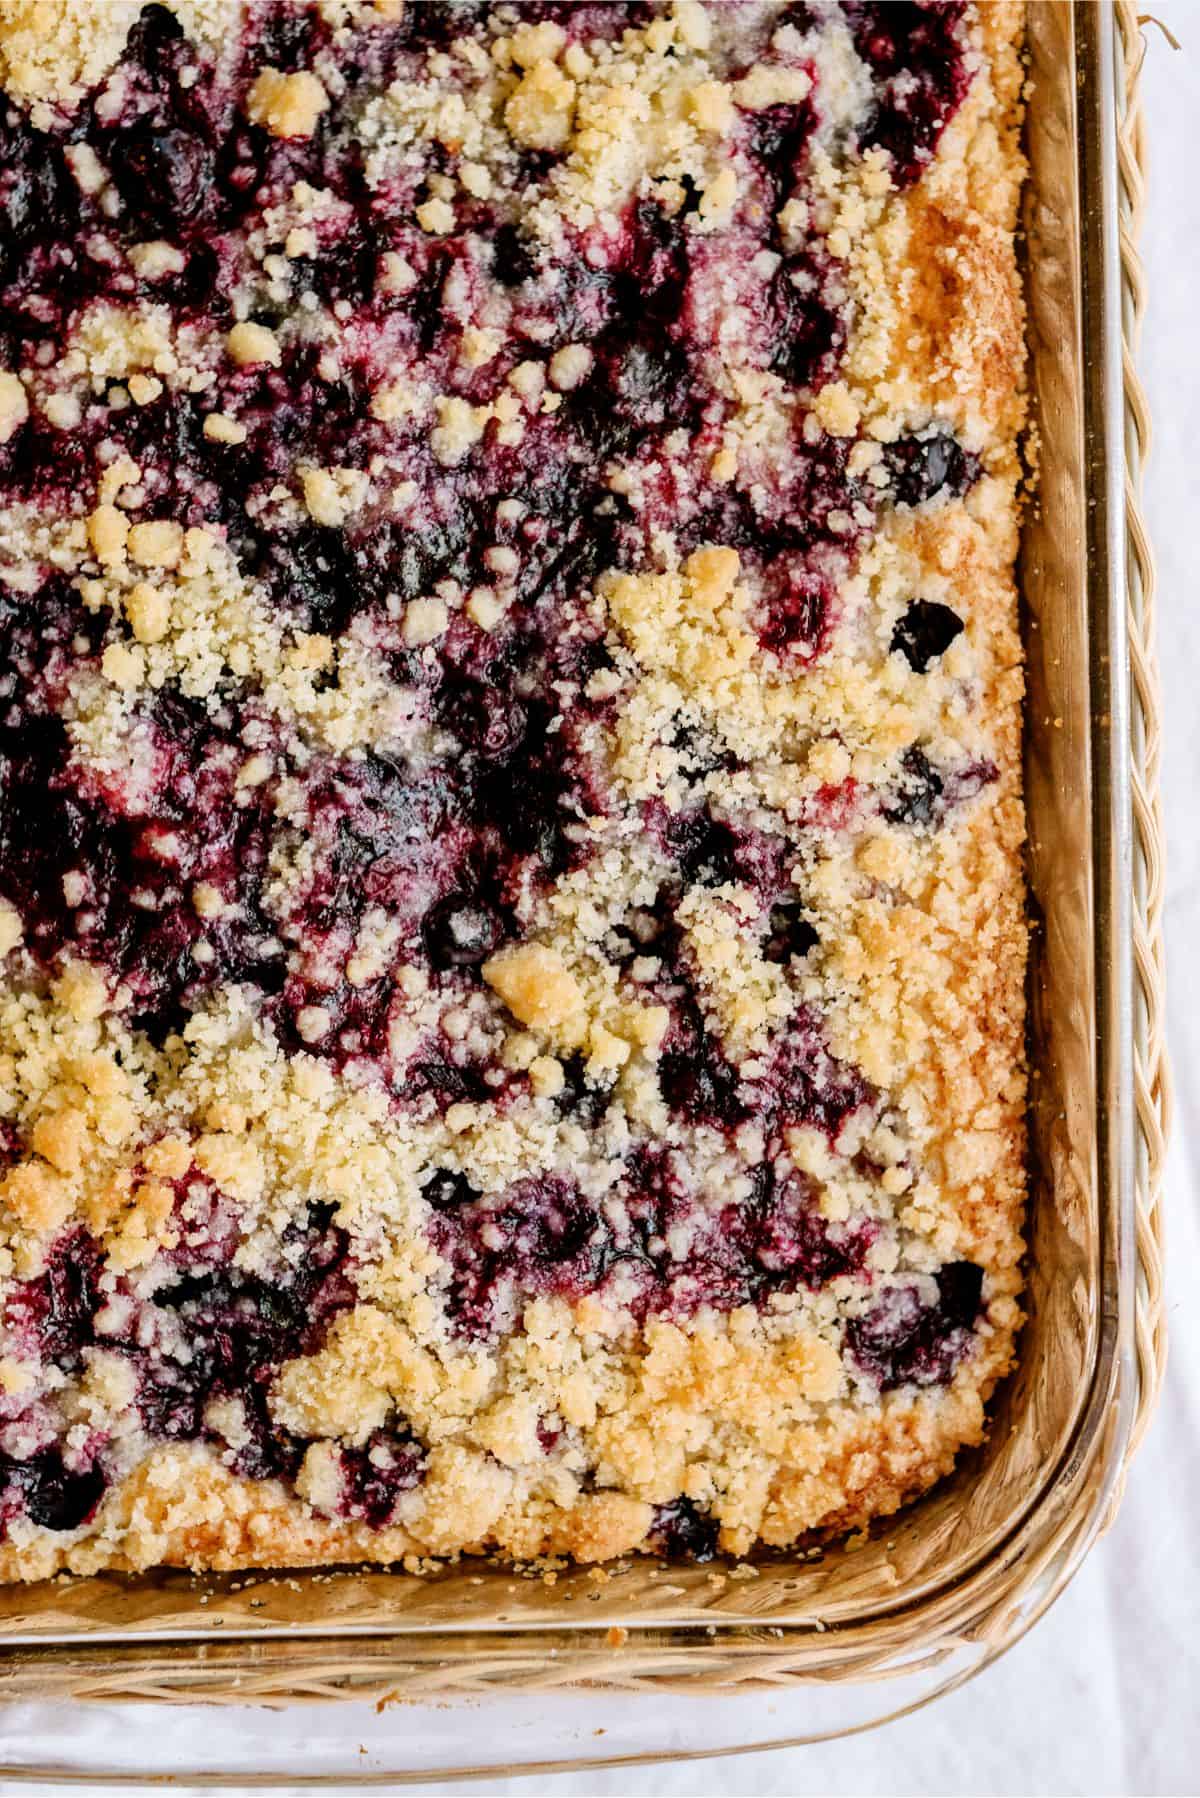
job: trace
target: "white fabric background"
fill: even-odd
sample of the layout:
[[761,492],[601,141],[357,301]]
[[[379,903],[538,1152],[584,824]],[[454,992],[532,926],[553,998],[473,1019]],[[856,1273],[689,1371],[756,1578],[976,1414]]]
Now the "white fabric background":
[[[1166,793],[1170,855],[1167,914],[1171,1032],[1178,1087],[1178,1116],[1168,1175],[1172,1357],[1160,1414],[1133,1472],[1120,1520],[1052,1612],[1000,1663],[952,1697],[899,1724],[838,1744],[701,1763],[435,1788],[448,1791],[575,1795],[837,1793],[849,1798],[896,1794],[1103,1794],[1163,1797],[1200,1792],[1200,1316],[1194,1297],[1200,1255],[1200,862],[1200,590],[1194,546],[1200,515],[1200,460],[1194,439],[1200,362],[1196,348],[1200,285],[1200,177],[1195,139],[1200,110],[1200,0],[1157,0],[1156,11],[1185,43],[1176,55],[1151,30],[1146,85],[1152,152],[1151,201],[1144,242],[1152,298],[1141,360],[1157,426],[1146,505],[1159,559],[1160,627],[1167,718]],[[143,1748],[169,1734],[178,1766],[202,1757],[214,1722],[201,1712],[81,1719],[47,1707],[0,1708],[0,1764],[71,1752],[91,1728],[103,1743],[101,1765],[137,1770]],[[315,1729],[312,1714],[246,1712],[237,1719],[246,1768],[305,1765],[311,1736],[341,1729],[348,1743],[379,1744],[385,1725],[360,1707],[346,1707]],[[434,1730],[458,1735],[460,1761],[503,1759],[525,1734],[530,1711],[498,1704],[452,1712],[405,1709],[385,1720],[392,1746]],[[694,1745],[714,1701],[672,1701],[670,1717],[680,1749]],[[754,1720],[763,1731],[801,1728],[800,1699],[777,1699]],[[636,1700],[605,1708],[603,1751],[620,1753],[623,1719],[636,1731]],[[595,1701],[563,1699],[558,1720],[594,1742]],[[369,1751],[359,1764],[385,1766]]]

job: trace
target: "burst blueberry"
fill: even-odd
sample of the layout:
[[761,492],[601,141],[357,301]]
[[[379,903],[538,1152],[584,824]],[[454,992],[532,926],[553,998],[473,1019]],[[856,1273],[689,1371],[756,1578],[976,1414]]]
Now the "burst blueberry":
[[915,1285],[892,1285],[865,1316],[847,1325],[846,1340],[853,1361],[885,1391],[909,1383],[921,1386],[948,1384],[959,1364],[970,1351],[982,1307],[983,1269],[976,1264],[966,1261],[947,1264],[936,1275],[937,1297],[933,1302],[923,1301]]
[[939,659],[962,632],[964,627],[961,617],[950,606],[918,599],[911,602],[894,630],[891,645],[892,651],[901,653],[916,673],[925,673],[934,661]]
[[918,436],[902,437],[883,449],[883,465],[890,479],[890,495],[895,504],[910,507],[923,505],[940,496],[958,499],[968,492],[983,471],[978,457],[966,451],[951,433],[935,429]]

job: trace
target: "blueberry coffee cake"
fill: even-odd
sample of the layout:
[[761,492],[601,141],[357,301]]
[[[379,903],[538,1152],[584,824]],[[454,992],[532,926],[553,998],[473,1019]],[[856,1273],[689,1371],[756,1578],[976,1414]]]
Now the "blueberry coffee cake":
[[0,0],[0,1578],[176,1564],[205,1568],[497,1556],[740,1555],[858,1528],[931,1485],[983,1431],[986,1399],[1011,1362],[1019,1309],[1023,1185],[1021,663],[1013,579],[1025,352],[1014,234],[1020,184],[1021,6],[1004,0],[528,0]]

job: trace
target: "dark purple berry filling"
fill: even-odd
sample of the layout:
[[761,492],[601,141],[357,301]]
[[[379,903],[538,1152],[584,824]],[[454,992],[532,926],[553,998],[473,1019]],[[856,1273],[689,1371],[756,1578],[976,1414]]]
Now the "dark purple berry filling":
[[[804,102],[775,104],[751,114],[745,124],[748,153],[758,167],[769,196],[773,213],[777,212],[801,182],[810,140],[817,126],[817,109],[812,93]],[[810,67],[807,71],[811,78],[816,72]]]
[[749,1114],[741,1093],[740,1077],[711,1034],[696,1001],[685,997],[678,1002],[659,1060],[659,1076],[662,1092],[671,1110],[690,1122],[734,1128]]
[[875,85],[875,105],[872,118],[859,135],[862,148],[877,146],[890,153],[896,183],[906,187],[919,178],[929,163],[945,128],[970,87],[965,26],[966,0],[889,0],[884,6],[873,0],[842,0],[859,55],[871,66]]
[[498,945],[503,934],[503,926],[496,912],[472,895],[456,891],[432,908],[424,920],[424,936],[431,963],[442,969],[478,965],[490,955]]
[[354,1302],[354,1289],[336,1261],[338,1244],[327,1236],[305,1241],[306,1257],[300,1268],[266,1280],[230,1269],[185,1276],[155,1294],[155,1307],[175,1315],[187,1346],[187,1355],[148,1361],[135,1353],[141,1372],[138,1402],[147,1431],[168,1440],[192,1440],[206,1436],[205,1408],[214,1397],[241,1400],[247,1437],[234,1456],[235,1469],[249,1477],[294,1476],[304,1447],[274,1425],[267,1403],[267,1389],[281,1363],[318,1346],[331,1317]]
[[224,1264],[210,1266],[201,1251],[191,1250],[193,1271],[184,1271],[175,1282],[167,1281],[154,1293],[154,1305],[170,1310],[183,1327],[184,1334],[219,1362],[231,1384],[252,1376],[256,1370],[311,1351],[311,1337],[321,1335],[331,1318],[355,1300],[352,1275],[348,1266],[349,1244],[345,1232],[332,1222],[329,1208],[312,1206],[305,1220],[290,1224],[281,1239],[282,1263],[269,1280]]
[[673,1559],[704,1563],[714,1558],[717,1548],[719,1532],[718,1522],[688,1499],[682,1498],[655,1508],[648,1540],[655,1551]]
[[969,1261],[946,1264],[936,1275],[938,1298],[932,1303],[924,1303],[913,1286],[890,1287],[866,1316],[847,1325],[847,1346],[855,1362],[885,1391],[907,1383],[925,1386],[948,1384],[959,1362],[970,1352],[982,1309],[983,1269]]
[[698,812],[680,812],[667,817],[664,826],[666,845],[676,866],[684,892],[693,885],[717,886],[732,882],[770,891],[779,885],[785,846],[783,841],[714,817],[708,807]]
[[817,930],[802,914],[802,908],[799,902],[782,901],[771,907],[769,935],[762,948],[766,959],[778,964],[787,963],[792,957],[803,959],[820,942]]
[[[11,730],[0,729],[0,888],[24,918],[29,945],[45,963],[65,949],[99,963],[129,988],[132,1019],[158,1038],[181,1026],[202,997],[218,984],[250,980],[266,992],[277,991],[283,980],[282,948],[260,902],[268,849],[267,828],[273,785],[240,790],[236,776],[245,757],[237,742],[196,703],[164,694],[146,717],[137,751],[143,772],[126,783],[118,773],[104,785],[80,772],[61,722],[19,711]],[[197,886],[213,888],[227,907],[218,917],[202,916],[194,901]]]
[[447,1306],[458,1330],[469,1337],[491,1338],[516,1322],[515,1305],[522,1295],[583,1293],[593,1289],[601,1274],[605,1229],[600,1215],[567,1180],[551,1177],[521,1181],[494,1200],[475,1196],[453,1205],[437,1204],[430,1228],[431,1239],[452,1268]]
[[[425,1190],[434,1211],[429,1234],[451,1269],[447,1308],[457,1331],[467,1338],[489,1340],[515,1325],[526,1300],[537,1295],[578,1299],[593,1292],[629,1309],[637,1319],[662,1314],[682,1321],[706,1305],[722,1311],[746,1304],[766,1304],[773,1293],[820,1289],[834,1279],[861,1274],[876,1230],[869,1221],[834,1226],[821,1217],[813,1190],[797,1175],[778,1180],[769,1167],[760,1168],[746,1199],[714,1209],[699,1205],[666,1152],[645,1150],[633,1157],[624,1181],[610,1200],[594,1204],[562,1175],[525,1180],[493,1197],[483,1198],[461,1176],[442,1170]],[[681,1259],[670,1245],[689,1239]]]
[[841,278],[832,265],[823,265],[814,251],[783,260],[772,280],[769,302],[774,325],[770,367],[792,385],[816,391],[836,376],[848,341],[849,321],[841,289]]
[[81,1229],[62,1239],[50,1252],[42,1275],[11,1285],[4,1302],[4,1321],[22,1351],[29,1357],[73,1371],[79,1367],[82,1350],[94,1341],[93,1318],[102,1301],[99,1283],[104,1261],[97,1243]]
[[[205,1419],[212,1399],[240,1400],[242,1423],[231,1464],[243,1476],[295,1478],[306,1444],[277,1427],[270,1413],[267,1391],[281,1363],[319,1348],[331,1320],[356,1299],[345,1234],[315,1208],[304,1224],[292,1224],[281,1240],[281,1264],[267,1277],[247,1274],[228,1263],[235,1242],[222,1232],[219,1205],[211,1209],[208,1240],[196,1223],[197,1200],[207,1183],[195,1175],[175,1183],[189,1201],[187,1240],[186,1259],[176,1272],[170,1269],[149,1298],[137,1298],[126,1278],[102,1280],[103,1258],[97,1242],[81,1230],[57,1243],[41,1276],[11,1285],[5,1301],[4,1323],[25,1352],[70,1372],[79,1370],[84,1348],[114,1349],[130,1362],[137,1376],[136,1406],[148,1434],[167,1441],[221,1441]],[[29,1460],[0,1457],[0,1515],[9,1521],[21,1512],[53,1529],[75,1529],[90,1516],[108,1483],[102,1442],[84,1467],[65,1466],[58,1450],[39,1448]],[[107,1310],[99,1329],[96,1313]]]
[[[769,1137],[790,1126],[809,1125],[836,1140],[848,1116],[873,1102],[873,1090],[859,1073],[829,1054],[816,1020],[801,1008],[774,1042],[766,1072],[744,1078],[722,1052],[688,987],[686,976],[676,972],[676,986],[663,992],[672,1000],[672,1023],[664,1041],[659,1064],[660,1084],[670,1108],[685,1120],[733,1130],[750,1116],[761,1122]],[[767,947],[778,940],[774,935],[781,912],[774,912]],[[808,927],[797,921],[797,943],[806,943]],[[800,950],[788,947],[788,956]]]
[[342,1450],[340,1455],[343,1483],[340,1513],[351,1520],[365,1522],[373,1528],[383,1528],[394,1521],[396,1507],[401,1497],[420,1483],[425,1467],[425,1455],[421,1445],[406,1432],[380,1428],[374,1432],[362,1448]]

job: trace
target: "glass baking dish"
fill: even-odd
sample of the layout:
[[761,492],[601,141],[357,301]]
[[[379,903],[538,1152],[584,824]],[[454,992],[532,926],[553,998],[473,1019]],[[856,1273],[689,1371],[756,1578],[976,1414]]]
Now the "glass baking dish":
[[[552,1583],[476,1562],[422,1578],[389,1569],[197,1578],[174,1572],[0,1588],[0,1691],[9,1699],[230,1703],[356,1698],[379,1705],[365,1759],[362,1722],[336,1710],[305,1730],[305,1763],[271,1774],[239,1757],[235,1710],[213,1710],[187,1766],[173,1758],[172,1732],[139,1730],[137,1754],[121,1772],[121,1716],[90,1712],[70,1770],[46,1756],[0,1767],[0,1777],[22,1781],[61,1774],[127,1786],[168,1773],[212,1783],[378,1783],[617,1761],[658,1753],[715,1752],[818,1738],[893,1716],[962,1681],[1021,1636],[1065,1585],[1112,1511],[1136,1424],[1153,1398],[1154,1283],[1139,1275],[1138,1196],[1146,1184],[1148,1118],[1135,1107],[1135,1055],[1154,1025],[1134,987],[1134,930],[1145,923],[1131,796],[1144,740],[1131,728],[1126,563],[1126,477],[1117,142],[1131,10],[1034,0],[1030,7],[1029,185],[1026,218],[1032,378],[1040,446],[1040,500],[1028,518],[1022,553],[1029,683],[1026,746],[1034,948],[1030,994],[1033,1172],[1028,1310],[1019,1369],[999,1395],[987,1444],[962,1458],[954,1476],[864,1541],[754,1559],[753,1568],[622,1563],[605,1579],[565,1570]],[[570,1747],[545,1695],[582,1685],[628,1693],[671,1690],[731,1696],[687,1742],[654,1709],[596,1694],[593,1731]],[[503,1746],[480,1712],[450,1707],[437,1729],[414,1732],[390,1701],[446,1698],[506,1694]]]

